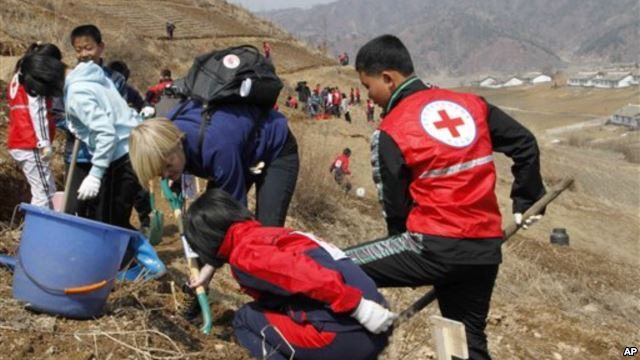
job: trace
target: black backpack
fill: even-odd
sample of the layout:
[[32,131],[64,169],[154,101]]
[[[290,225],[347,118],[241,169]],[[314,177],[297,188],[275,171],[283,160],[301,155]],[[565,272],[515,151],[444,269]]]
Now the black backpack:
[[196,57],[186,77],[175,82],[171,90],[185,100],[172,117],[172,121],[176,119],[191,99],[203,103],[202,119],[199,132],[198,148],[201,149],[205,130],[209,124],[211,115],[215,112],[216,106],[220,104],[239,103],[256,105],[263,108],[267,114],[276,102],[283,84],[276,74],[274,66],[252,45],[243,45],[207,53]]

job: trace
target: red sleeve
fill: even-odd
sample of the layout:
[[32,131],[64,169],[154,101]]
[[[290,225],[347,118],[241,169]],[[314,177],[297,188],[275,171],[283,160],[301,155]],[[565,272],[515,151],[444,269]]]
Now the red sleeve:
[[352,174],[351,173],[349,167],[349,158],[345,156],[343,163],[343,172],[348,175]]
[[362,290],[345,284],[342,276],[339,272],[323,267],[301,251],[292,252],[270,244],[255,244],[237,247],[230,258],[230,263],[233,267],[248,276],[236,277],[243,286],[266,292],[279,293],[283,290],[289,294],[301,294],[315,300],[329,304],[333,312],[342,313],[353,311],[357,306],[362,297]]

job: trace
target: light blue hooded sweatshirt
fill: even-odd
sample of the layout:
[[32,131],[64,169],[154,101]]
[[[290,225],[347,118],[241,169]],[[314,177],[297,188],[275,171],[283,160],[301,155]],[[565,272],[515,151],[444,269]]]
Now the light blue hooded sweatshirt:
[[91,62],[79,63],[66,77],[64,89],[64,101],[68,127],[82,142],[86,144],[91,155],[92,168],[89,173],[97,178],[102,179],[111,162],[123,156],[129,152],[128,141],[131,130],[142,121],[141,117],[132,109],[127,104],[101,67]]

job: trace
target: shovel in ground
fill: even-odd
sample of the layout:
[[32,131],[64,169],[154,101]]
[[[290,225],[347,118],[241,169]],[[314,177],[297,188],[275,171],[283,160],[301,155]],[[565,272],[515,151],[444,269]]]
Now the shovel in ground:
[[[540,214],[544,208],[573,183],[573,178],[567,178],[553,188],[544,196],[535,203],[527,210],[523,216],[525,219],[531,216]],[[424,295],[406,309],[400,313],[398,317],[394,321],[394,326],[398,326],[407,321],[417,313],[436,299],[436,293],[434,289],[432,289]],[[511,237],[521,228],[513,222],[503,230],[503,241],[507,241]]]
[[150,216],[150,229],[148,238],[150,243],[154,246],[158,244],[162,241],[164,221],[164,214],[159,210],[156,207],[153,181],[150,181],[149,185],[150,205],[152,210]]
[[[161,187],[163,195],[169,203],[174,213],[177,223],[191,278],[197,278],[199,275],[199,268],[197,262],[198,255],[191,249],[184,234],[184,228],[182,216],[184,197],[182,191],[178,196],[173,192],[170,187],[167,180],[163,179],[161,182]],[[198,302],[202,311],[203,319],[203,325],[201,329],[204,334],[209,334],[213,325],[210,307],[207,293],[203,286],[198,286],[196,291]]]

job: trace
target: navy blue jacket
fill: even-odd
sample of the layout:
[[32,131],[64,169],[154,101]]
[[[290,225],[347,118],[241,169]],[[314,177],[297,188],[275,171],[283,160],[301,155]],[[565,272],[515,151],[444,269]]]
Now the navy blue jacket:
[[[185,170],[194,175],[213,181],[216,187],[221,188],[246,205],[247,179],[248,169],[263,160],[267,166],[279,155],[287,139],[289,131],[286,118],[280,113],[274,110],[265,111],[255,106],[244,104],[229,104],[219,106],[210,119],[210,124],[206,128],[201,149],[198,148],[202,106],[198,102],[190,101],[174,120],[176,127],[186,134],[183,144],[186,157]],[[166,115],[171,119],[181,105],[180,103]]]

